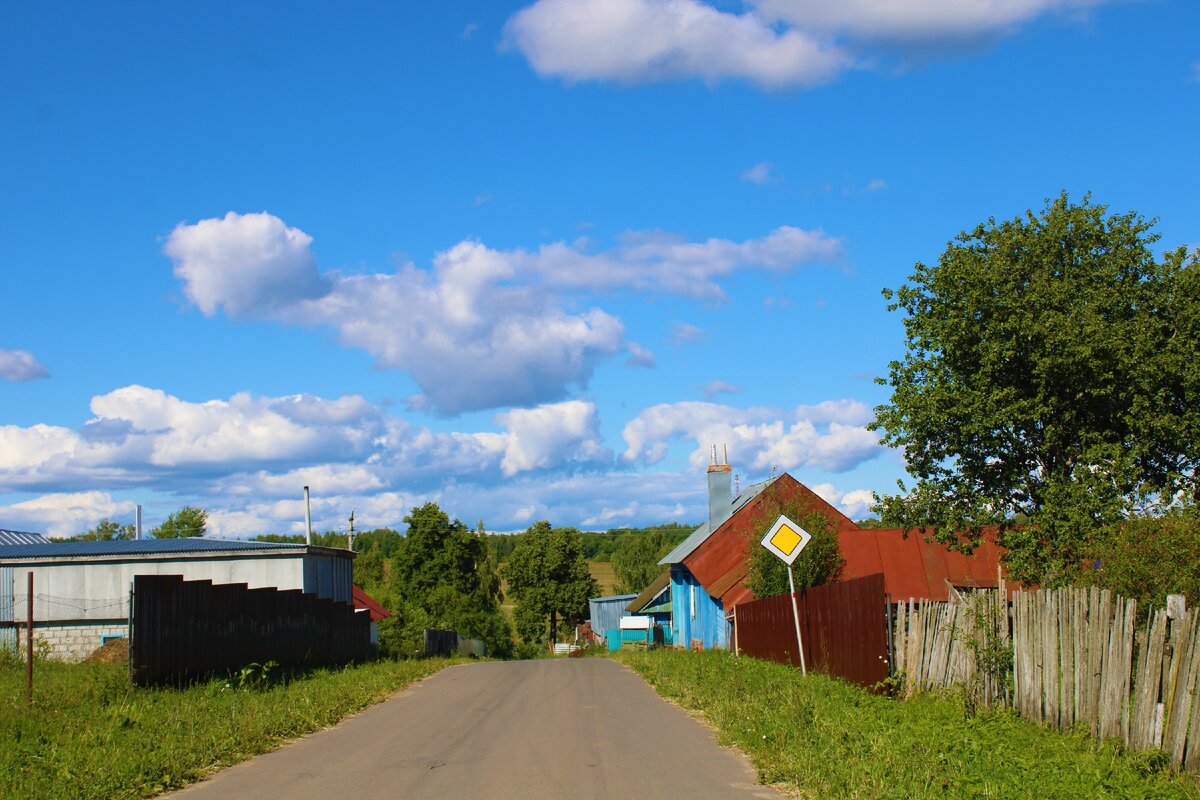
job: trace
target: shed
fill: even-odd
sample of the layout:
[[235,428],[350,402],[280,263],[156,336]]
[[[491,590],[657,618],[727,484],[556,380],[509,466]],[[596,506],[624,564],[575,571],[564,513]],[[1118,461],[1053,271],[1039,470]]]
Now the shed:
[[45,642],[51,656],[68,660],[83,659],[108,639],[127,635],[131,586],[135,575],[181,575],[186,580],[208,580],[223,584],[245,584],[250,588],[294,589],[351,604],[353,551],[284,543],[272,543],[192,537],[179,539],[76,541],[0,546],[0,625],[12,630],[16,622],[24,619],[27,573],[34,573],[35,638]]
[[635,594],[622,594],[589,599],[589,620],[593,632],[599,638],[605,638],[609,630],[620,629],[620,620],[624,613],[625,606],[638,595]]

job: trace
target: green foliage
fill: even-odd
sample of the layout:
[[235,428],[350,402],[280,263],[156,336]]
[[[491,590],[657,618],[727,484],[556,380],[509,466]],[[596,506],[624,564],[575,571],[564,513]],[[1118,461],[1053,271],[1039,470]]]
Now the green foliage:
[[1136,599],[1140,608],[1163,607],[1167,594],[1184,594],[1190,606],[1200,603],[1200,515],[1192,514],[1131,520],[1113,524],[1105,529],[1076,579],[1077,583],[1109,589],[1125,597]]
[[132,540],[136,534],[136,529],[134,525],[122,525],[105,518],[94,528],[77,536],[79,540],[89,541]]
[[582,620],[588,613],[588,599],[596,593],[596,585],[590,575],[582,550],[582,538],[577,530],[570,528],[552,528],[548,521],[540,521],[526,531],[505,565],[504,574],[510,595],[517,600],[517,623],[523,633],[532,635],[533,619],[545,624],[546,617],[550,617],[549,630],[555,632],[559,621]]
[[781,504],[772,493],[766,496],[754,514],[751,525],[750,562],[746,585],[759,598],[789,593],[789,585],[786,564],[760,544],[760,540],[782,513],[809,533],[813,537],[792,565],[796,590],[800,591],[837,580],[841,573],[843,565],[836,529],[824,514],[799,500],[791,500]]
[[139,689],[129,683],[127,664],[39,664],[35,676],[35,705],[29,710],[24,703],[24,670],[0,660],[0,797],[69,800],[133,800],[173,789],[204,778],[216,770],[276,748],[295,737],[328,727],[343,718],[394,694],[397,690],[440,669],[447,661],[394,662],[384,661],[348,667],[292,673],[271,668],[267,685],[253,691],[236,691],[236,680],[218,679],[186,689]]
[[419,629],[427,627],[453,630],[466,637],[485,640],[489,654],[502,658],[511,655],[511,632],[500,608],[500,583],[495,564],[483,538],[472,532],[459,519],[452,520],[433,502],[412,510],[405,521],[408,525],[407,533],[391,560],[386,595],[402,616],[404,654],[410,654]]
[[278,662],[271,660],[262,663],[252,662],[244,666],[233,675],[236,687],[241,690],[263,691],[278,683],[281,675]]
[[[1200,443],[1200,266],[1181,247],[1155,259],[1153,225],[1134,213],[1108,215],[1106,206],[1070,202],[1064,193],[1038,214],[982,224],[952,241],[933,267],[918,262],[908,284],[884,292],[891,310],[905,313],[906,356],[889,364],[890,402],[875,409],[882,443],[903,448],[913,486],[877,499],[886,524],[928,529],[937,540],[970,549],[987,525],[1000,525],[1012,576],[1053,586],[1071,577],[1097,529],[1137,511],[1197,502]],[[1014,528],[1016,516],[1024,514],[1031,524]]]
[[152,535],[159,539],[193,537],[203,536],[207,527],[207,513],[205,509],[189,506],[185,506],[170,514],[165,521],[152,531]]
[[762,783],[783,785],[788,796],[811,798],[1089,798],[1196,798],[1198,794],[1194,777],[1171,778],[1161,757],[1145,754],[1125,756],[1114,742],[1099,743],[1087,734],[1060,733],[1002,711],[983,711],[968,718],[960,696],[919,695],[907,701],[893,701],[819,674],[802,677],[797,670],[782,665],[719,651],[696,653],[669,649],[649,651],[622,650],[617,659],[642,675],[661,695],[698,714],[716,730],[720,744],[739,748],[750,758]]
[[659,560],[691,533],[691,529],[682,526],[670,525],[623,532],[611,559],[616,577],[615,592],[619,594],[642,591],[669,567],[658,565]]
[[[603,532],[580,532],[582,550],[585,560],[591,562],[610,562],[628,535],[647,534],[662,541],[673,540],[676,545],[694,530],[696,526],[676,523],[667,524],[642,528],[618,528]],[[486,539],[498,563],[505,563],[525,533],[513,534],[487,534]]]

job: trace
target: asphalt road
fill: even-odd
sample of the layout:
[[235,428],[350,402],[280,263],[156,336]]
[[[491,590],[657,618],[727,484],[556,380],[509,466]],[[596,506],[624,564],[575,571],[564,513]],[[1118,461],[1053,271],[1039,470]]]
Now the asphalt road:
[[782,797],[770,788],[756,785],[753,769],[741,755],[718,746],[711,731],[664,701],[635,674],[607,659],[584,658],[510,662],[489,662],[450,667],[332,729],[313,734],[283,748],[228,769],[171,796],[185,800],[377,800],[382,798],[500,800],[538,800],[542,798],[736,800]]

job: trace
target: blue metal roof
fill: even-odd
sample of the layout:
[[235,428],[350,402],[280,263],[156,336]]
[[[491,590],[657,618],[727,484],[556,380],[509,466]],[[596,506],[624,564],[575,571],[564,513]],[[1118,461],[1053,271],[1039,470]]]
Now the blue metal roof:
[[252,551],[276,550],[303,553],[307,545],[288,543],[274,543],[227,539],[189,537],[173,539],[116,540],[94,541],[72,540],[39,544],[23,544],[7,546],[0,550],[0,560],[35,558],[140,555],[165,555],[189,553],[234,553]]
[[26,545],[29,544],[45,544],[49,542],[42,534],[37,533],[0,529],[0,546]]
[[[710,535],[709,525],[706,521],[674,549],[659,561],[659,565],[667,565],[680,563],[705,541]],[[738,511],[747,503],[766,488],[774,479],[750,485],[732,501],[730,517]]]

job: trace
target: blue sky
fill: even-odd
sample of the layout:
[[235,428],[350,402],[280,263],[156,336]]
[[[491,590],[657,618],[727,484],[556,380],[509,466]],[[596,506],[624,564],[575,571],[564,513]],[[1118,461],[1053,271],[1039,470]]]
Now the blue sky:
[[871,383],[902,350],[901,323],[881,298],[963,229],[1037,208],[1061,191],[1157,219],[1163,246],[1200,245],[1196,132],[1200,126],[1200,6],[1187,0],[754,0],[540,0],[525,3],[196,5],[10,6],[0,14],[0,271],[5,302],[0,324],[0,527],[74,534],[108,516],[126,522],[141,502],[150,526],[184,503],[205,506],[219,535],[302,530],[301,486],[312,485],[315,526],[339,530],[353,508],[360,526],[397,525],[413,505],[435,499],[450,513],[493,530],[520,530],[538,519],[593,529],[701,519],[708,447],[723,443],[743,484],[784,468],[856,517],[903,473],[901,454],[880,448],[865,427],[887,391]]

